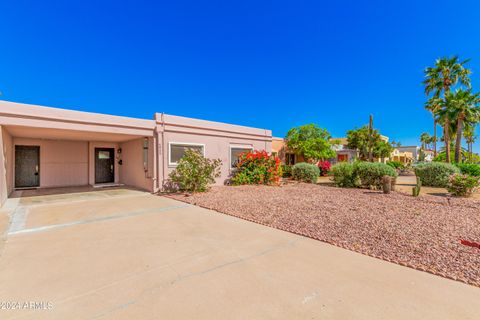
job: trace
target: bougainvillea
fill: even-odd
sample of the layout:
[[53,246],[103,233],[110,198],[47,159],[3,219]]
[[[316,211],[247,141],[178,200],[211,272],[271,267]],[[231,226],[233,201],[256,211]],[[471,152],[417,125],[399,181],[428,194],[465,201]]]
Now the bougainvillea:
[[252,152],[248,152],[241,154],[231,181],[233,185],[254,184],[278,185],[280,183],[280,179],[282,175],[282,169],[280,161],[278,157],[271,156],[265,151],[254,151]]
[[318,164],[317,164],[320,170],[320,175],[322,176],[326,176],[331,169],[331,163],[329,161],[325,160],[326,161],[319,161]]

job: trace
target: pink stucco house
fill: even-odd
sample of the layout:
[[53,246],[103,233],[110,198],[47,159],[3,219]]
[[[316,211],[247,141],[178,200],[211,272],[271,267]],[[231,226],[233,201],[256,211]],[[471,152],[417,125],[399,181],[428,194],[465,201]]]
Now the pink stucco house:
[[153,192],[161,191],[168,179],[168,175],[174,168],[186,148],[196,148],[209,158],[218,158],[222,160],[221,177],[217,180],[217,184],[223,184],[229,177],[239,153],[251,149],[271,151],[272,137],[271,131],[267,130],[156,113],[153,120],[141,119],[83,112],[3,101],[0,101],[0,206],[14,189],[33,188],[65,187],[69,186],[122,184]]

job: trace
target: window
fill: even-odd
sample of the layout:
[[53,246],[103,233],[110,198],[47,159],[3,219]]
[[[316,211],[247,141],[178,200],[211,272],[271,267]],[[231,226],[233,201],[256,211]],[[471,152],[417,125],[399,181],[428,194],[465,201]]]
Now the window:
[[202,154],[205,155],[205,147],[203,144],[185,143],[170,143],[169,146],[169,165],[173,166],[177,164],[179,160],[183,157],[185,152],[187,149],[191,149],[197,151],[198,151]]
[[254,149],[251,147],[230,147],[230,162],[231,168],[236,168],[236,166],[239,160],[240,155],[243,153],[252,151]]
[[99,151],[98,154],[98,158],[101,159],[110,159],[110,152],[108,151]]
[[285,164],[288,165],[294,165],[296,163],[296,159],[295,154],[291,153],[286,153],[285,158]]

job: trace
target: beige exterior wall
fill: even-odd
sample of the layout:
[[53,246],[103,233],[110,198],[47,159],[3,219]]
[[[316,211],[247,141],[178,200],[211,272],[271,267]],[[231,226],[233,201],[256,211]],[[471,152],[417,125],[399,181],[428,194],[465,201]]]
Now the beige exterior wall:
[[20,138],[14,138],[14,145],[35,146],[40,146],[40,187],[59,187],[84,185],[88,185],[88,169],[89,165],[88,152],[88,143],[81,141],[51,140]]
[[[169,164],[169,143],[191,143],[204,145],[205,157],[214,159],[218,158],[222,160],[221,177],[217,179],[216,184],[224,184],[233,172],[231,168],[230,149],[234,147],[250,148],[256,150],[272,151],[272,132],[268,130],[155,113],[154,120],[147,120],[114,116],[0,101],[0,126],[2,127],[0,139],[1,152],[0,157],[0,202],[14,189],[14,155],[15,145],[40,146],[40,187],[59,187],[95,184],[95,148],[113,148],[115,153],[114,169],[115,173],[115,183],[120,183],[155,192],[160,190],[168,178],[169,173],[175,169],[174,165]],[[146,169],[144,165],[143,144],[144,139],[148,139],[148,159]]]
[[174,143],[185,143],[200,144],[204,145],[205,157],[212,159],[218,159],[222,160],[221,175],[216,181],[217,185],[224,184],[231,176],[233,170],[230,167],[230,147],[240,147],[251,148],[255,150],[265,150],[270,153],[272,149],[272,139],[270,130],[259,129],[228,124],[161,114],[156,114],[158,138],[159,170],[159,180],[158,187],[161,188],[168,180],[168,176],[176,167],[169,164],[169,144]]
[[9,195],[13,190],[14,188],[14,176],[13,172],[14,168],[14,161],[13,142],[13,138],[10,133],[6,130],[4,130],[3,138],[5,154],[6,162],[5,160],[5,165],[7,169],[6,172],[6,177],[7,189]]
[[6,131],[0,125],[0,205],[1,207],[6,200],[9,194],[7,184],[7,178],[8,166],[6,156],[7,149],[5,148],[5,144],[4,139]]
[[130,186],[146,190],[152,190],[155,179],[154,168],[154,157],[151,139],[149,139],[146,169],[144,163],[143,149],[144,143],[144,139],[137,139],[131,141],[120,143],[120,147],[122,151],[120,156],[122,161],[119,172],[120,176],[120,182]]

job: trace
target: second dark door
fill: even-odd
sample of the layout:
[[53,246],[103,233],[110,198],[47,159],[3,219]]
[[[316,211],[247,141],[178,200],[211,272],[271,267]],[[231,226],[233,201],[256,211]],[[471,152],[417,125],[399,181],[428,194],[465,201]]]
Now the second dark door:
[[40,182],[39,169],[39,163],[40,146],[20,146],[16,145],[15,148],[15,188],[23,188],[38,187]]
[[115,181],[114,174],[114,148],[95,148],[95,183],[112,183]]

